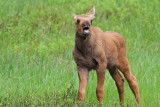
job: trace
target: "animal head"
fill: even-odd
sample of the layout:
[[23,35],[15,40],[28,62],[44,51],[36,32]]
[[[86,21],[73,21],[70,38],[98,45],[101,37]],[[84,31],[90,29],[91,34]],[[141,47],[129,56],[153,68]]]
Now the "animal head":
[[92,23],[92,22],[95,17],[94,14],[95,16],[95,7],[93,7],[87,14],[83,14],[79,15],[74,14],[73,17],[76,27],[76,33],[78,33],[78,35],[86,37],[86,36],[90,35],[91,31],[90,32],[90,27]]

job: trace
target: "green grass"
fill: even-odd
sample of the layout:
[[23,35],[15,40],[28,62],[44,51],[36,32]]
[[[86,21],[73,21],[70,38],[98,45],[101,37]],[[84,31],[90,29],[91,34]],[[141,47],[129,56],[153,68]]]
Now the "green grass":
[[[85,102],[78,102],[77,100],[78,78],[76,70],[76,66],[72,56],[72,50],[74,46],[74,26],[72,14],[76,13],[78,14],[85,13],[94,6],[96,7],[96,17],[92,24],[97,26],[106,31],[110,30],[118,32],[126,38],[127,44],[127,53],[131,66],[131,70],[136,77],[139,85],[142,104],[141,106],[148,107],[160,107],[160,31],[160,4],[159,0],[145,1],[147,0],[132,0],[128,1],[118,0],[99,1],[93,0],[88,1],[84,0],[79,1],[73,0],[21,0],[0,0],[0,106],[98,106],[99,104],[97,100],[95,91],[97,82],[96,74],[94,71],[90,72],[89,82],[87,88],[87,93]],[[119,106],[118,92],[115,85],[108,72],[106,70],[105,91],[105,95],[103,103],[103,106]],[[125,106],[136,106],[135,99],[125,80]]]

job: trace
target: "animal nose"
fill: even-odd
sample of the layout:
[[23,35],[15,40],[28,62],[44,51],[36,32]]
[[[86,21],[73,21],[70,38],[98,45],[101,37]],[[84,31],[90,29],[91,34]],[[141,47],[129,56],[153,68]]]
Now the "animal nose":
[[87,24],[85,24],[82,25],[84,29],[86,27],[90,27],[90,26],[87,22]]

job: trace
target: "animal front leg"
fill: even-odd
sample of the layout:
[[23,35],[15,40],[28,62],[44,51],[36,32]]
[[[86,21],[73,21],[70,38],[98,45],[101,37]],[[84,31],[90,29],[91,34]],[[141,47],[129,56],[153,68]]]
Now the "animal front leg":
[[104,97],[104,87],[105,73],[106,68],[107,64],[106,56],[105,55],[104,51],[101,50],[103,50],[102,47],[96,47],[94,50],[94,59],[97,61],[98,65],[97,70],[96,68],[97,76],[97,83],[96,94],[99,102],[103,102],[102,101]]
[[97,70],[96,69],[97,73],[97,87],[96,92],[99,103],[100,102],[103,100],[104,96],[104,84],[105,76],[106,64],[104,63],[105,64],[100,64]]
[[87,69],[78,67],[78,71],[79,81],[79,87],[78,94],[78,98],[80,101],[84,101],[86,92],[86,88],[88,80],[88,77],[89,73]]

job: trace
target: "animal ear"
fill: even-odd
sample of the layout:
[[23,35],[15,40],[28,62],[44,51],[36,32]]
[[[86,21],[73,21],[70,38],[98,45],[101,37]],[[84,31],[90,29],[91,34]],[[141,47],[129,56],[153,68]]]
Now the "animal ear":
[[77,20],[77,16],[79,15],[73,14],[73,19],[76,20]]
[[73,18],[75,23],[79,23],[81,21],[77,19],[77,16],[79,15],[73,14]]
[[94,14],[95,16],[95,7],[93,7],[88,13],[92,18],[93,20],[95,18]]

